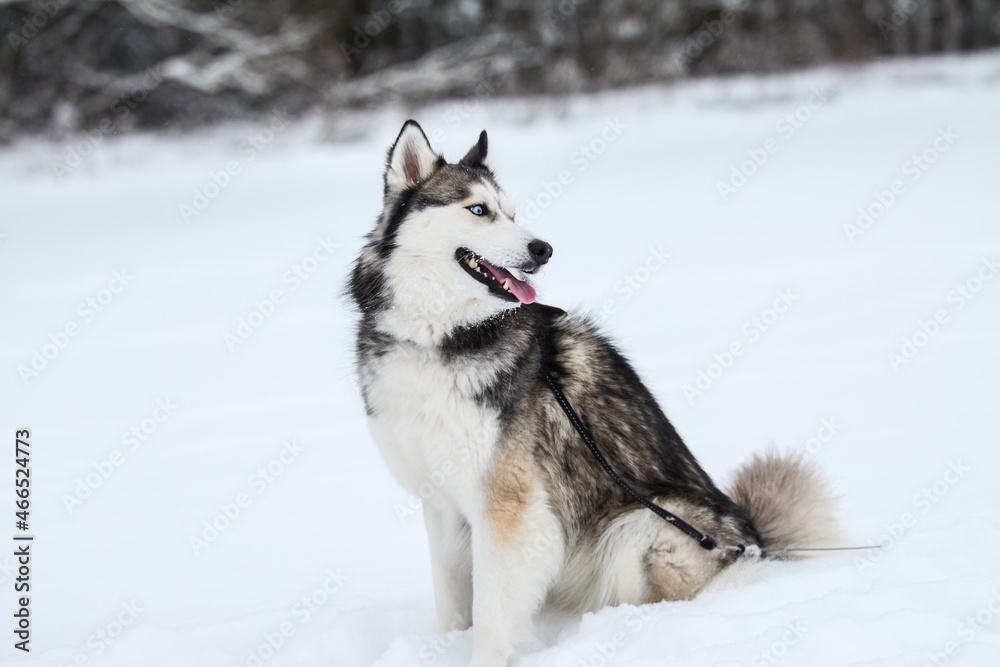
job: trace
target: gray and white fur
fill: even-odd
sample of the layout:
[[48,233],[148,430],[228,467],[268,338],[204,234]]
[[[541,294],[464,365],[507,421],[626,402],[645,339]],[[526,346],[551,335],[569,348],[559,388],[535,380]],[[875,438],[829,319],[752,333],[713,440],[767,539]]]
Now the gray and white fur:
[[432,150],[419,124],[408,120],[389,152],[385,174],[383,210],[354,267],[349,290],[360,311],[357,340],[358,371],[371,431],[392,473],[405,488],[421,495],[432,560],[437,613],[442,632],[473,627],[473,666],[504,666],[542,604],[578,613],[607,606],[691,599],[738,556],[723,549],[710,551],[636,502],[607,475],[582,442],[544,380],[546,372],[554,378],[613,468],[642,494],[725,546],[746,545],[778,557],[794,546],[828,547],[838,536],[828,485],[801,458],[760,455],[739,471],[728,495],[719,489],[700,466],[629,363],[588,321],[536,303],[528,279],[548,260],[553,248],[514,222],[515,210],[500,188],[489,163],[486,132],[459,163],[448,163]]

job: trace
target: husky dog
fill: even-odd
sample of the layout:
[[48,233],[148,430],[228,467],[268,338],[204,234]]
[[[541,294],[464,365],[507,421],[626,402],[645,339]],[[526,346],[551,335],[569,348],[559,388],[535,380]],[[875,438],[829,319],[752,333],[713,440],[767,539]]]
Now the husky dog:
[[[552,257],[552,247],[515,223],[515,208],[500,189],[488,159],[487,133],[454,165],[433,151],[418,123],[408,120],[389,152],[385,174],[383,211],[354,266],[349,290],[361,313],[357,334],[358,373],[371,430],[391,471],[404,487],[421,496],[430,546],[437,613],[442,631],[473,627],[473,665],[503,666],[542,604],[578,613],[606,606],[691,599],[742,552],[780,556],[790,547],[829,545],[836,533],[828,485],[800,459],[763,454],[741,468],[727,496],[707,476],[625,358],[588,321],[538,303],[529,279]],[[613,469],[637,491],[717,541],[720,548],[709,550],[641,505],[618,485],[589,451],[547,382],[553,379]]]

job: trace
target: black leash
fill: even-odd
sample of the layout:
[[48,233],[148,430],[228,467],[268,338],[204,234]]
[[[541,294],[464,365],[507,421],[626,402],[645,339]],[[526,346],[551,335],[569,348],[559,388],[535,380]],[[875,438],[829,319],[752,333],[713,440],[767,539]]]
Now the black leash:
[[[702,533],[675,515],[657,505],[636,490],[617,474],[600,451],[559,387],[549,373],[545,373],[545,379],[561,407],[595,458],[615,482],[639,502],[669,523],[697,541],[702,548],[710,551],[719,548],[716,540],[709,535]],[[843,547],[788,548],[777,550],[782,553],[813,551],[840,551],[881,549],[880,545]],[[746,545],[723,546],[723,549],[741,554],[747,551]],[[760,550],[759,554],[763,557],[764,552]]]
[[[707,550],[715,550],[718,546],[716,540],[712,537],[699,531],[675,515],[657,505],[636,490],[630,485],[614,470],[600,451],[561,390],[550,375],[546,372],[545,379],[561,407],[596,459],[615,482],[635,499],[650,510],[698,542],[701,547]],[[744,545],[736,545],[725,549],[742,554],[747,550]]]

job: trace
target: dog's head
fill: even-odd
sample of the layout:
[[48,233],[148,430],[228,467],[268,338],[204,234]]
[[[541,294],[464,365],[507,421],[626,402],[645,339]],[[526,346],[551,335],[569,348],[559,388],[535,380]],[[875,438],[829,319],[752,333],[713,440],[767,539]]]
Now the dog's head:
[[433,151],[419,124],[407,120],[389,152],[384,179],[384,210],[356,264],[351,285],[352,294],[362,310],[376,314],[383,329],[399,337],[422,343],[436,343],[457,327],[473,325],[536,299],[528,278],[550,259],[552,247],[514,223],[515,210],[497,183],[488,161],[486,131],[458,163],[450,164]]

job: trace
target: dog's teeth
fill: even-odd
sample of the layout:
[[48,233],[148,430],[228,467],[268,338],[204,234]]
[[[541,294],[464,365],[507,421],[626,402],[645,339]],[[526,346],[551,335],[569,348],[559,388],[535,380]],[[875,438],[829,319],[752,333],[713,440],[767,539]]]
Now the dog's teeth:
[[509,292],[510,290],[510,280],[506,279],[503,284],[503,288],[507,291]]
[[470,258],[467,262],[468,266],[473,269],[478,269],[478,264],[475,260],[471,259]]

